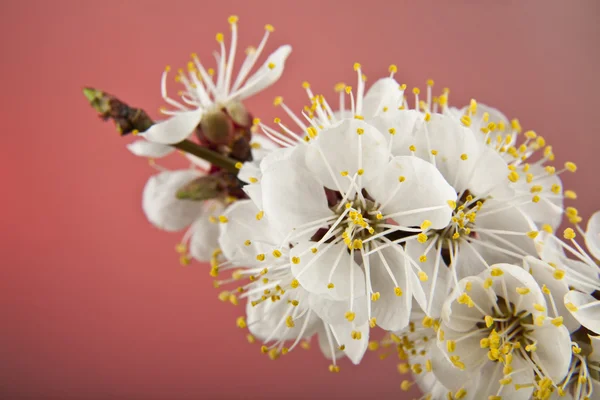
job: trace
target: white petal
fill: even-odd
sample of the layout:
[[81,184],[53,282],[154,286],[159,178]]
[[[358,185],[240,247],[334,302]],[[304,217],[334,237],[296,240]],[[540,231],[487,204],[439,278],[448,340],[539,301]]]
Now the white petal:
[[210,222],[209,216],[213,216],[218,217],[221,213],[224,207],[220,201],[213,200],[204,202],[203,213],[194,223],[192,228],[193,232],[190,240],[189,249],[190,253],[194,259],[204,262],[210,261],[212,254],[219,246],[218,242],[219,234],[219,224]]
[[381,112],[385,106],[390,110],[394,110],[402,105],[404,91],[400,87],[399,83],[395,79],[388,77],[377,80],[371,87],[364,96],[362,109],[361,113],[364,118],[370,118]]
[[251,161],[243,163],[242,168],[238,171],[237,178],[242,181],[246,183],[250,183],[255,180],[260,180],[262,173],[259,166],[259,162],[255,161]]
[[[273,163],[264,171],[261,182],[263,207],[265,214],[270,218],[272,225],[281,232],[288,233],[297,227],[334,215],[333,212],[329,209],[323,185],[297,160],[293,158],[288,158]],[[305,235],[309,239],[320,226],[315,226],[314,232],[310,232]]]
[[252,154],[253,160],[258,162],[261,160],[273,151],[281,148],[271,140],[265,136],[257,133],[253,134],[251,143],[252,145]]
[[474,151],[473,157],[474,163],[464,181],[466,186],[472,194],[483,196],[486,194],[496,198],[514,198],[514,189],[510,188],[509,183],[510,182],[507,178],[508,172],[508,166],[506,162],[496,151],[486,146],[482,146],[481,151]]
[[[367,121],[378,129],[385,137],[391,152],[393,156],[410,155],[409,146],[415,142],[414,137],[415,131],[419,129],[418,127],[424,123],[423,114],[415,110],[399,110],[395,108],[380,114],[373,118]],[[389,133],[391,129],[393,134]]]
[[175,150],[173,147],[166,145],[150,142],[144,139],[140,139],[126,145],[127,149],[135,155],[143,157],[160,158],[165,156],[171,153]]
[[265,62],[253,75],[249,77],[246,83],[234,94],[230,97],[240,100],[247,98],[269,87],[279,79],[283,73],[285,62],[291,52],[292,48],[290,45],[283,45],[276,50],[269,56]]
[[[314,313],[309,311],[301,318],[294,320],[294,325],[291,329],[283,322],[275,335],[272,335],[276,328],[290,313],[295,311],[297,316],[303,310],[298,307],[294,308],[290,311],[289,303],[283,298],[278,302],[265,301],[253,307],[249,300],[246,307],[247,322],[250,333],[260,340],[266,340],[269,336],[274,340],[294,340],[298,337],[307,318],[309,318],[307,327],[303,334],[302,338],[307,338],[313,335],[321,322]],[[304,303],[301,300],[300,304]]]
[[565,295],[564,300],[565,305],[570,303],[577,307],[577,311],[572,311],[572,315],[585,327],[597,334],[600,334],[600,301],[595,299],[593,296],[572,290]]
[[[264,216],[259,221],[256,217],[259,211],[253,203],[249,200],[243,200],[237,202],[230,206],[224,214],[229,222],[220,224],[219,244],[222,251],[226,258],[231,261],[243,261],[246,266],[258,265],[272,261],[274,257],[272,253],[280,243],[281,239],[277,237],[275,232],[271,229],[268,218]],[[265,254],[266,260],[262,262],[256,259],[258,254]]]
[[196,172],[191,170],[179,170],[162,172],[151,177],[145,185],[142,196],[142,207],[146,216],[151,223],[159,228],[169,231],[177,231],[182,229],[189,225],[198,218],[202,211],[203,206],[203,202],[187,200],[181,200],[176,198],[176,192],[182,187],[201,175]]
[[[563,199],[562,195],[557,195],[552,192],[552,186],[557,185],[563,187],[560,178],[557,174],[549,176],[541,165],[531,165],[528,172],[535,176],[535,186],[542,186],[542,191],[536,194],[540,197],[540,201],[536,203],[531,202],[519,207],[538,225],[549,224],[554,229],[558,228],[562,221],[563,213]],[[530,190],[533,185],[522,178],[510,185],[519,193],[524,195],[527,194],[531,196]]]
[[[435,158],[436,166],[449,183],[459,192],[469,188],[468,184],[472,175],[477,172],[475,168],[480,155],[485,147],[476,141],[473,132],[451,117],[439,114],[433,114],[427,123],[419,124],[414,136],[417,156],[428,161],[432,160],[431,150],[437,151]],[[467,154],[467,160],[462,160],[463,154]]]
[[[541,290],[538,284],[531,274],[523,268],[519,266],[508,264],[496,264],[489,270],[481,274],[482,279],[491,278],[493,283],[491,289],[499,296],[511,303],[519,305],[519,310],[526,310],[534,316],[541,315],[546,316],[547,312],[541,312],[536,310],[533,304],[540,304],[546,308],[547,303]],[[493,269],[499,269],[503,271],[502,275],[498,277],[493,277],[491,273]],[[521,295],[517,292],[516,288],[525,288],[529,289],[529,293],[525,295]]]
[[[472,335],[467,336],[464,332],[460,332],[455,330],[444,322],[440,325],[440,330],[444,332],[444,340],[440,341],[438,335],[437,343],[440,350],[445,353],[447,357],[454,356],[459,356],[461,362],[465,363],[465,368],[467,372],[471,373],[479,368],[482,363],[488,362],[487,350],[480,347],[480,339],[487,337],[486,332],[480,332],[475,328],[467,333],[477,332]],[[448,340],[456,341],[456,345],[452,353],[448,352],[447,343]]]
[[[530,400],[534,388],[526,386],[522,388],[516,389],[515,385],[530,385],[534,380],[534,376],[533,369],[524,360],[519,357],[514,357],[511,366],[514,370],[519,372],[511,375],[512,380],[511,384],[506,385],[502,388],[501,399],[518,400]],[[499,381],[504,378],[503,369],[503,364],[498,362],[494,363],[488,361],[485,366],[481,369],[478,379],[478,383],[474,399],[487,399],[490,394],[495,394],[500,389],[500,385]]]
[[[328,296],[311,293],[308,298],[310,309],[314,311],[318,316],[326,322],[333,325],[344,324],[351,324],[360,325],[368,321],[367,305],[367,301],[371,301],[365,296],[355,298],[351,305],[349,300],[339,301],[333,300]],[[347,321],[346,314],[349,310],[355,313],[355,319],[351,322]]]
[[[427,275],[430,278],[424,282],[419,282],[419,286],[422,286],[426,298],[427,306],[425,310],[426,314],[431,317],[436,318],[440,317],[443,304],[449,292],[450,284],[450,275],[447,267],[441,256],[441,247],[439,251],[432,249],[429,253],[425,262],[419,262],[418,265]],[[414,260],[419,260],[420,255],[423,255],[429,243],[422,244],[414,240],[406,243],[406,251],[408,256]],[[461,253],[461,266],[463,262]]]
[[[401,254],[390,247],[380,250],[377,254],[371,255],[369,264],[371,284],[373,292],[379,292],[380,296],[379,300],[371,303],[372,311],[373,315],[376,319],[377,325],[386,330],[391,331],[398,331],[405,328],[409,322],[412,300],[412,292],[410,288],[407,268],[410,268]],[[402,293],[401,297],[395,294],[395,284],[386,268],[382,258],[385,260]]]
[[[513,256],[508,253],[488,248],[482,249],[482,254],[488,264],[492,264],[502,262],[512,262],[520,264],[524,255],[537,255],[534,241],[524,234],[528,232],[538,230],[532,220],[518,208],[507,208],[507,203],[494,199],[490,199],[485,201],[480,211],[478,211],[475,224],[475,230],[480,240],[513,253],[519,254],[521,256]],[[476,229],[486,229],[498,231],[506,231],[510,233],[504,234],[495,232],[489,233]],[[521,235],[511,234],[511,232],[523,233]]]
[[570,335],[566,327],[562,326],[557,327],[546,321],[543,327],[537,327],[529,334],[536,343],[537,350],[532,353],[533,359],[541,368],[543,372],[549,376],[555,382],[560,382],[566,375],[569,370],[572,355]]
[[[359,364],[367,349],[369,338],[369,326],[368,322],[360,325],[346,322],[340,324],[330,325],[333,334],[340,346],[344,345],[344,351],[346,355],[355,365]],[[351,338],[353,330],[361,333],[361,337],[359,340]]]
[[258,209],[261,210],[263,209],[262,200],[262,187],[260,183],[255,183],[253,184],[248,184],[243,186],[243,190],[253,202]]
[[[356,119],[346,119],[320,132],[316,139],[312,140],[307,148],[306,163],[311,172],[321,180],[325,187],[334,190],[338,190],[338,185],[346,192],[350,187],[350,180],[346,177],[341,176],[341,172],[347,172],[351,178],[360,169],[364,169],[364,173],[360,179],[364,182],[371,180],[377,175],[387,162],[389,155],[385,138],[378,130],[364,121]],[[362,130],[362,134],[358,135],[357,130]]]
[[196,109],[196,110],[181,112],[164,121],[159,122],[153,125],[147,130],[139,135],[152,142],[163,144],[172,144],[177,143],[187,138],[194,130],[200,122],[203,114],[201,109]]
[[[345,356],[344,351],[340,350],[336,340],[330,330],[329,325],[321,322],[320,327],[317,331],[319,347],[323,355],[329,360],[333,359],[334,354],[336,359],[336,360],[341,358]],[[326,330],[329,330],[329,337],[327,334]],[[333,348],[333,354],[332,353],[332,346]]]
[[[297,264],[292,263],[291,272],[303,288],[312,293],[328,296],[335,300],[348,300],[353,293],[356,298],[365,294],[365,276],[362,270],[351,257],[345,244],[341,242],[331,247],[322,246],[316,254],[310,250],[317,244],[311,241],[301,242],[290,250],[290,257],[298,257],[301,261]],[[332,289],[327,288],[330,283],[335,284]],[[334,272],[330,281],[330,273],[334,267]],[[354,283],[354,288],[352,291],[351,276]]]
[[585,240],[586,241],[586,245],[591,254],[597,259],[600,259],[600,212],[597,212],[592,215],[588,221]]
[[592,349],[592,351],[589,357],[589,359],[593,362],[600,363],[600,336],[594,336],[588,335],[589,338],[591,343]]
[[[466,292],[465,288],[470,281],[471,285],[471,289],[468,294],[477,306],[490,316],[493,306],[496,301],[496,295],[491,291],[484,289],[484,280],[478,276],[472,276],[459,281],[459,286],[455,288],[445,301],[442,309],[441,318],[448,327],[458,332],[465,332],[473,330],[477,323],[471,319],[480,319],[483,323],[484,317],[477,307],[470,307],[466,304],[459,304],[456,300],[461,294]],[[459,317],[467,317],[463,320]],[[453,317],[458,315],[458,318]]]
[[534,257],[529,256],[524,258],[524,268],[530,272],[540,286],[545,284],[550,291],[553,300],[559,315],[555,315],[551,307],[549,310],[551,317],[563,316],[563,324],[564,324],[571,333],[580,327],[579,323],[566,308],[563,301],[564,296],[570,290],[565,279],[558,280],[553,277],[555,269],[548,264]]
[[454,366],[448,359],[445,353],[436,345],[433,345],[429,347],[428,355],[432,365],[432,373],[440,382],[443,386],[452,391],[456,391],[468,385],[470,380],[470,375],[466,370],[462,370]]
[[[436,168],[427,162],[413,156],[399,156],[392,159],[385,167],[378,170],[378,178],[366,186],[367,190],[375,200],[384,205],[383,212],[384,216],[399,213],[404,214],[390,217],[402,226],[420,226],[424,220],[430,220],[432,229],[440,229],[446,227],[453,213],[448,204],[449,200],[455,201],[457,196],[456,192],[445,180]],[[436,208],[432,210],[416,211],[424,208]],[[400,177],[404,178],[403,182],[398,181]]]

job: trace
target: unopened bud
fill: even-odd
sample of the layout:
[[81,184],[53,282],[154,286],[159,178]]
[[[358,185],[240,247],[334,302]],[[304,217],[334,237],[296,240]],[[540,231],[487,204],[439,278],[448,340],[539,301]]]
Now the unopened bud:
[[226,112],[236,125],[247,128],[251,126],[252,122],[251,116],[246,109],[242,103],[238,101],[229,101],[226,106]]
[[200,128],[202,136],[212,144],[219,145],[228,145],[234,132],[234,127],[233,122],[223,111],[213,111],[204,115],[200,123]]

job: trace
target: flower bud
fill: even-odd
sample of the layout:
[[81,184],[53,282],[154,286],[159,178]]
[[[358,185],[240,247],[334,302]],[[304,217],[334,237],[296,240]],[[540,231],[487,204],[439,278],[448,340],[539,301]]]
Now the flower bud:
[[220,110],[216,110],[208,113],[203,116],[200,125],[201,135],[212,144],[219,145],[226,145],[229,143],[234,132],[234,126],[233,122],[229,116]]

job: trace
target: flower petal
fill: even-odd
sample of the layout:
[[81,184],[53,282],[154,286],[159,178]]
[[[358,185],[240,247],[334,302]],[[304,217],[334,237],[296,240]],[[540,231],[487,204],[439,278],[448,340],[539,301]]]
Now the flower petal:
[[587,247],[593,257],[600,260],[600,212],[596,212],[590,217],[588,221],[585,239]]
[[[236,202],[228,208],[224,215],[228,221],[220,225],[219,245],[225,257],[231,261],[243,261],[246,266],[258,265],[262,263],[267,263],[275,258],[271,252],[277,248],[281,241],[269,224],[269,219],[265,216],[258,220],[256,215],[260,212],[251,200],[243,200]],[[265,260],[261,261],[256,258],[260,254],[264,254]]]
[[366,186],[367,191],[377,201],[383,205],[382,213],[385,219],[387,215],[402,226],[420,226],[424,220],[430,220],[432,229],[440,229],[446,227],[452,215],[452,211],[447,201],[455,201],[457,196],[455,191],[432,164],[413,156],[399,156],[394,158],[384,167],[378,170],[378,178]]
[[[342,242],[332,246],[321,246],[318,252],[314,253],[311,250],[317,242],[307,241],[301,242],[290,250],[290,257],[296,257],[300,260],[297,264],[292,262],[291,270],[293,275],[297,279],[304,289],[310,292],[330,297],[335,300],[348,300],[352,295],[356,297],[365,295],[365,276],[362,270],[351,257],[346,245]],[[333,283],[332,289],[328,286]],[[353,281],[354,288],[350,285]],[[333,269],[333,275],[330,274]]]
[[[322,353],[326,358],[330,360],[334,358],[339,359],[345,356],[344,350],[340,350],[336,340],[333,336],[330,329],[328,324],[322,322],[321,325],[317,331],[319,347]],[[333,355],[332,352],[332,346],[333,348]]]
[[[335,338],[340,346],[344,345],[344,352],[349,359],[356,365],[359,364],[367,349],[369,338],[369,326],[368,322],[360,325],[353,323],[344,322],[346,323],[334,324],[330,325],[331,330]],[[354,332],[360,332],[360,339],[356,339],[352,336]]]
[[219,224],[208,221],[210,216],[218,217],[225,206],[220,201],[214,200],[204,201],[204,203],[202,215],[193,223],[192,228],[193,232],[190,240],[189,249],[190,253],[194,259],[203,262],[210,261],[213,253],[219,246],[218,242],[219,234]]
[[200,174],[191,170],[180,170],[176,171],[165,171],[151,177],[145,185],[142,196],[142,208],[149,221],[158,228],[168,231],[178,231],[188,226],[197,219],[202,212],[203,202],[187,200],[181,200],[176,198],[176,193],[181,187],[200,176]]
[[[334,215],[328,206],[323,184],[315,178],[304,165],[294,158],[290,157],[273,163],[264,171],[261,182],[263,207],[265,215],[269,217],[272,225],[281,232],[286,234],[298,227]],[[316,232],[320,225],[315,225],[314,231],[308,232],[305,236],[309,238]]]
[[[346,119],[321,131],[315,139],[311,141],[307,147],[306,163],[310,171],[319,178],[325,187],[334,190],[341,189],[345,192],[351,189],[350,177],[354,176],[360,169],[364,170],[364,174],[357,178],[359,182],[365,182],[374,179],[387,162],[389,155],[385,138],[378,130],[362,120],[354,119]],[[342,172],[349,175],[347,177],[341,176]]]
[[[339,301],[333,300],[328,296],[310,293],[308,299],[310,309],[317,313],[318,316],[326,322],[333,325],[344,324],[351,324],[360,325],[368,321],[367,304],[370,300],[365,296],[355,298],[352,302],[348,300]],[[354,320],[350,322],[347,320],[346,313],[351,310],[355,316]]]
[[[537,254],[534,241],[525,234],[531,231],[537,231],[537,228],[533,221],[518,208],[508,208],[505,202],[493,199],[488,199],[484,203],[480,211],[477,212],[474,231],[476,232],[482,246],[487,243],[490,246],[495,246],[500,249],[504,249],[504,251],[485,247],[481,248],[481,253],[488,264],[492,264],[500,262],[508,262],[521,263],[523,256]],[[506,231],[506,234],[497,231]],[[514,257],[511,253],[515,253]]]
[[365,118],[370,118],[382,112],[384,107],[390,110],[394,110],[402,105],[404,92],[400,87],[400,84],[395,79],[388,77],[377,80],[371,87],[364,96],[361,114]]
[[537,350],[532,353],[533,359],[546,375],[547,375],[555,382],[560,382],[566,375],[569,370],[572,355],[571,342],[571,338],[566,327],[562,326],[556,327],[547,320],[544,326],[535,328],[529,334],[536,343]]
[[[443,304],[449,292],[450,284],[450,277],[448,268],[443,260],[441,255],[442,247],[440,246],[438,251],[434,249],[428,254],[426,262],[418,262],[419,267],[426,273],[429,279],[423,282],[417,282],[423,289],[427,305],[424,310],[427,315],[434,318],[440,318]],[[420,243],[414,240],[406,243],[406,251],[408,256],[414,260],[418,260],[422,256],[429,245],[428,243]]]
[[271,140],[265,136],[258,133],[254,133],[252,137],[251,145],[252,149],[252,158],[256,161],[260,161],[273,151],[281,148]]
[[380,114],[373,118],[367,121],[378,129],[385,137],[389,148],[393,156],[402,156],[411,154],[409,149],[410,145],[414,143],[414,134],[419,128],[417,127],[424,123],[423,116],[421,113],[415,110],[399,110],[395,108]]
[[277,81],[281,76],[283,72],[286,60],[291,52],[292,48],[290,45],[282,45],[269,56],[265,62],[253,75],[249,77],[246,83],[235,93],[231,94],[229,98],[234,99],[243,100],[267,88]]
[[139,134],[149,141],[162,144],[172,144],[177,143],[187,138],[194,130],[200,122],[203,114],[202,109],[198,109],[194,110],[188,111],[178,113],[166,120],[156,123],[144,132]]
[[563,301],[565,294],[570,290],[565,279],[555,279],[553,275],[555,269],[548,264],[534,257],[528,256],[524,258],[523,264],[525,269],[528,270],[540,286],[545,284],[550,291],[550,295],[545,295],[552,297],[557,311],[557,315],[553,313],[551,317],[563,316],[563,324],[564,324],[571,333],[577,330],[580,326],[579,322],[572,316],[565,306]]
[[[409,323],[412,301],[412,292],[409,283],[408,273],[410,268],[405,261],[404,257],[393,248],[387,247],[370,256],[369,261],[369,266],[371,285],[373,292],[379,293],[380,297],[377,301],[373,301],[371,304],[373,316],[376,317],[377,325],[386,330],[391,331],[398,331],[405,328]],[[396,295],[396,286],[400,289],[401,296]]]
[[175,150],[173,147],[166,145],[150,142],[144,139],[140,139],[126,145],[127,149],[135,155],[143,157],[160,158],[165,156],[171,153]]
[[564,296],[564,303],[568,308],[572,308],[571,305],[576,306],[576,311],[571,311],[572,315],[585,327],[595,333],[600,335],[600,300],[597,300],[591,295],[572,290]]

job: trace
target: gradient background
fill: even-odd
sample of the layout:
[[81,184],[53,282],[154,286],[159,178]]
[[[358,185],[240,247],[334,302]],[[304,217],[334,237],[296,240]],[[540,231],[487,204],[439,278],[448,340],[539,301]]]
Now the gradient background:
[[213,399],[336,398],[357,399],[371,396],[383,399],[414,398],[414,393],[403,398],[393,358],[383,361],[369,353],[360,369],[343,362],[341,374],[331,375],[318,350],[298,350],[274,363],[259,354],[258,345],[248,345],[243,332],[235,328],[235,319],[243,310],[218,301],[205,265],[179,266],[173,247],[180,238],[151,228],[140,210],[140,192],[151,171],[146,162],[129,154],[111,124],[101,124],[80,93],[81,86],[92,85],[118,95],[133,105],[144,106],[153,116],[161,104],[158,81],[165,65],[184,66],[190,52],[197,51],[205,61],[216,47],[214,36],[217,31],[228,32],[227,15],[240,15],[241,45],[258,44],[266,22],[277,28],[269,47],[288,42],[294,46],[283,81],[249,102],[251,109],[268,121],[276,114],[270,102],[279,93],[297,110],[305,101],[299,84],[307,78],[316,90],[327,93],[337,81],[354,82],[353,62],[360,61],[370,80],[385,73],[390,62],[399,65],[398,81],[423,87],[426,78],[434,78],[438,88],[451,87],[450,104],[463,105],[472,97],[502,109],[509,117],[518,117],[525,129],[534,129],[554,145],[558,162],[577,161],[579,172],[564,177],[566,187],[579,193],[578,207],[585,218],[599,206],[598,169],[600,90],[600,3],[596,1],[516,1],[481,5],[474,2],[324,1],[93,1],[73,0],[5,1],[0,2],[0,77],[2,125],[1,167],[2,181],[0,308],[0,399]]

